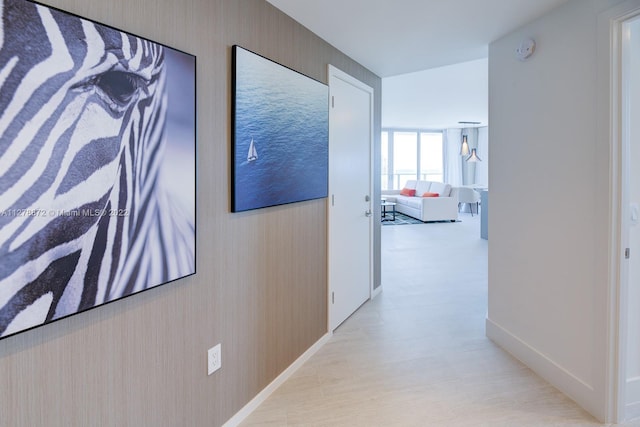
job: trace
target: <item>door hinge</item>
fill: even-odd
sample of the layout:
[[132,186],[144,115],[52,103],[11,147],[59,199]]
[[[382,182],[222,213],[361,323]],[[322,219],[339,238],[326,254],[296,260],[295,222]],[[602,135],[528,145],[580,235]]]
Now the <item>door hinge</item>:
[[625,259],[629,259],[630,257],[630,248],[625,248],[624,255],[625,255]]
[[332,292],[332,304],[336,303],[335,302],[335,294],[336,293]]
[[331,98],[331,107],[334,108],[335,106],[335,98],[333,95]]

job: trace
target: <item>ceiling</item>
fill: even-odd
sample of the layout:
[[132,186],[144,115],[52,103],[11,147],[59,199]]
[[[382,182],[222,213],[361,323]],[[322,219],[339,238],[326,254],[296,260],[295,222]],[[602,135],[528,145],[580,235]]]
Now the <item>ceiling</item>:
[[380,77],[393,76],[483,58],[488,55],[488,44],[568,0],[340,0],[266,0]]
[[511,32],[569,0],[317,0],[267,0],[267,1],[382,78],[382,127],[440,129],[465,126],[458,121],[477,121],[482,126],[488,126],[488,44]]
[[[475,60],[382,79],[382,128],[419,129],[441,129],[483,126],[488,126],[488,58]],[[478,125],[459,124],[459,121],[477,122]]]

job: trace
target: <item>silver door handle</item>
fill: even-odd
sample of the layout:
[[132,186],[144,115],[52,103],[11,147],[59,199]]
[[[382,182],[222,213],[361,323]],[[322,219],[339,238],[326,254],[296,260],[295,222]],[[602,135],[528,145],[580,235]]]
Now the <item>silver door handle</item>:
[[372,214],[371,210],[367,210],[365,213],[366,218],[367,217],[371,217],[372,215]]

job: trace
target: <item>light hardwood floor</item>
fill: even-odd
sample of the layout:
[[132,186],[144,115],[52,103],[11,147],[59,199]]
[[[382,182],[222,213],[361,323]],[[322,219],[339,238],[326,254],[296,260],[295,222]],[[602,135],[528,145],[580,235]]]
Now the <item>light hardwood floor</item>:
[[322,348],[244,422],[241,426],[453,426],[522,427],[537,426],[602,426],[569,399],[485,337],[484,327],[487,299],[487,241],[479,239],[479,218],[461,213],[461,222],[390,226],[382,227],[382,261],[383,291],[376,299],[367,303],[336,330],[330,341]]

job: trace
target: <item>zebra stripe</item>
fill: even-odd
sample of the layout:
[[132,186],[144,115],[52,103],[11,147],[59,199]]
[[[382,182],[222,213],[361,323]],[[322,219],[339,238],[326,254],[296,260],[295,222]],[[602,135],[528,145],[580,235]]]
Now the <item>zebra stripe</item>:
[[0,261],[0,337],[71,314],[192,273],[195,268],[195,236],[193,219],[172,202],[161,184],[167,102],[164,48],[157,44],[54,10],[22,0],[0,0],[0,204]]

